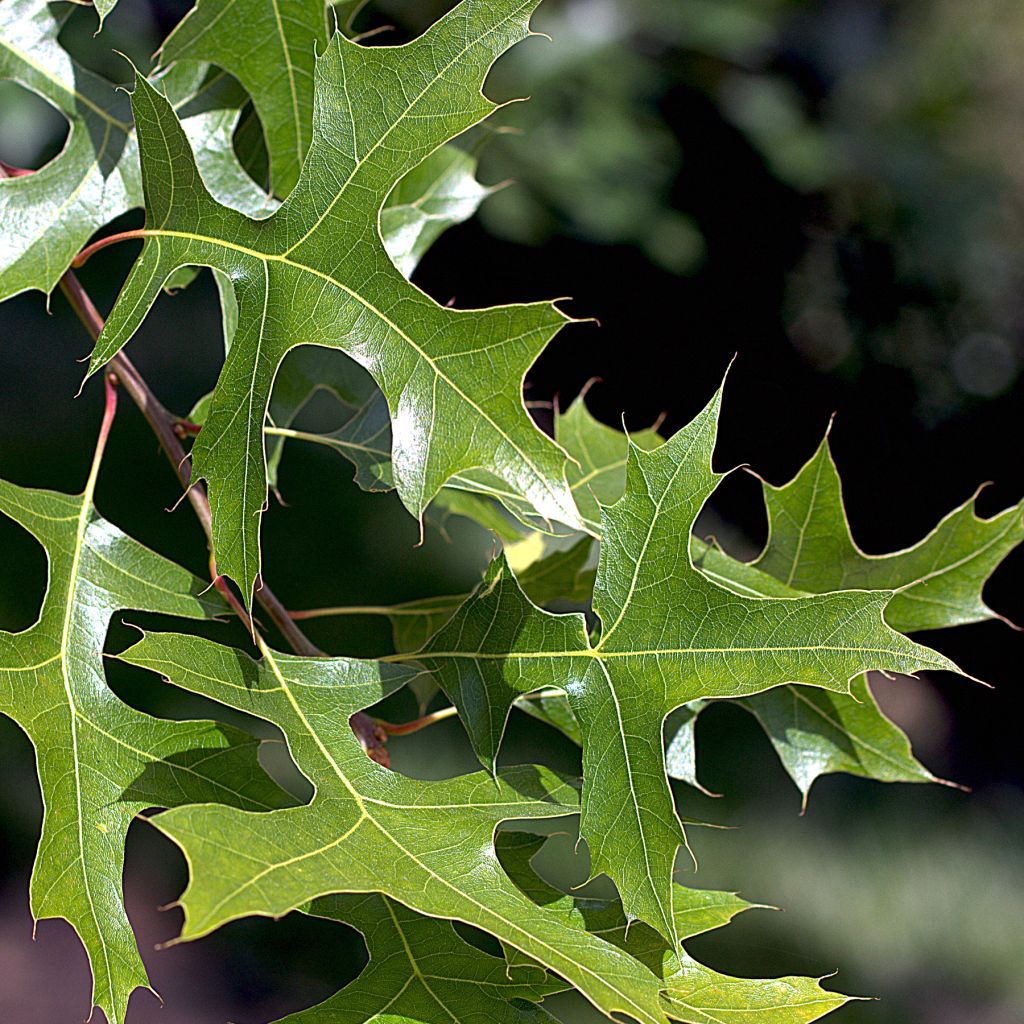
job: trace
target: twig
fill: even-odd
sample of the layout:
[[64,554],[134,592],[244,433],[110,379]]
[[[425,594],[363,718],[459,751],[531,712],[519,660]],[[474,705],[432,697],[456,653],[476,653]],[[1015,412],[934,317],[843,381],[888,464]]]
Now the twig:
[[[161,404],[128,357],[122,352],[110,359],[109,369],[131,397],[148,422],[186,493],[212,549],[212,514],[205,488],[200,483],[191,481],[191,463],[175,429],[179,420]],[[298,654],[310,657],[321,657],[325,654],[305,636],[268,585],[264,583],[256,592],[256,600],[273,621],[291,648]],[[104,321],[73,271],[68,269],[59,282],[62,292],[94,341],[98,338],[104,326]],[[385,742],[387,737],[371,716],[359,711],[351,719],[352,729],[371,758],[385,765],[389,763]],[[223,578],[213,572],[211,560],[211,571],[215,585],[252,632],[251,619],[231,592]]]
[[406,735],[414,733],[457,714],[457,709],[453,706],[449,706],[410,722],[398,724],[380,720],[376,720],[380,729],[387,735]]
[[[162,405],[128,357],[123,352],[114,356],[108,365],[143,414],[157,438],[181,483],[207,537],[208,543],[212,543],[212,516],[206,492],[200,483],[191,483],[191,463],[175,429],[178,419]],[[256,592],[256,600],[276,625],[292,649],[299,654],[314,657],[324,654],[305,635],[293,621],[270,587],[264,583]],[[95,342],[105,323],[73,271],[69,270],[60,280],[61,290]]]

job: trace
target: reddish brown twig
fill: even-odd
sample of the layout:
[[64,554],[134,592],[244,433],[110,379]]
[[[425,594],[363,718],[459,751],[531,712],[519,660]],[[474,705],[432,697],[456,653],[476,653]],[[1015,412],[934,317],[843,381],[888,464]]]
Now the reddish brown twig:
[[72,260],[71,267],[76,270],[81,267],[97,252],[111,245],[124,241],[144,239],[152,233],[143,229],[135,229],[106,236],[99,239],[82,249]]
[[[191,481],[191,463],[176,431],[179,420],[161,404],[138,371],[124,353],[118,353],[109,363],[110,370],[144,415],[179,479],[206,535],[208,544],[212,545],[212,516],[206,492],[200,483]],[[256,591],[256,600],[275,624],[288,644],[296,653],[310,657],[323,657],[323,652],[306,637],[268,585],[264,584]],[[73,271],[68,270],[60,281],[60,289],[94,341],[98,338],[104,326],[104,321]],[[358,711],[352,718],[353,730],[371,758],[387,766],[389,762],[385,742],[386,736],[369,715]],[[252,632],[253,623],[223,579],[213,571],[213,583]]]
[[406,735],[414,733],[457,714],[457,709],[452,705],[407,723],[392,723],[378,719],[376,722],[380,729],[387,735]]

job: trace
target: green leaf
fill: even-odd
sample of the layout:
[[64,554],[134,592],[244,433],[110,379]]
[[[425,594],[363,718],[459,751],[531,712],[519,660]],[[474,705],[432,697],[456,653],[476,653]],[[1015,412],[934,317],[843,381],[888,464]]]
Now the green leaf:
[[[782,686],[737,701],[738,706],[753,714],[769,738],[784,767],[802,793],[804,809],[813,783],[823,775],[840,772],[884,782],[938,783],[953,785],[936,777],[914,758],[907,736],[882,713],[864,676],[851,682],[851,694],[840,694],[799,686]],[[710,703],[695,702],[682,711],[679,721],[669,721],[666,732],[671,738],[666,755],[669,775],[707,792],[697,780],[694,730],[698,716]]]
[[654,428],[629,433],[628,440],[624,433],[602,424],[592,416],[586,406],[584,390],[565,412],[556,416],[556,439],[573,458],[568,472],[570,487],[585,525],[598,536],[603,526],[599,506],[612,504],[620,498],[625,488],[628,443],[646,451],[653,450],[663,444],[663,439]]
[[164,42],[159,52],[161,62],[191,61],[211,63],[230,72],[250,95],[262,125],[270,159],[271,179],[274,193],[283,197],[289,193],[297,181],[311,139],[315,56],[327,46],[328,32],[324,0],[270,0],[254,3],[241,3],[236,0],[200,0]]
[[[884,716],[863,679],[853,682],[851,695],[784,685],[737,702],[754,715],[767,733],[784,766],[806,799],[814,780],[826,773],[844,772],[887,782],[940,782],[912,756],[906,735]],[[817,587],[802,579],[803,591],[785,584],[791,566],[776,553],[754,565],[741,564],[717,548],[692,537],[691,550],[695,565],[709,578],[742,596],[795,597],[856,585],[868,589],[889,589],[913,583],[915,570],[926,574],[938,567],[935,559],[902,559],[902,575],[887,558],[869,558],[865,567],[878,572],[849,579],[837,572],[827,575],[833,550],[815,561],[824,571]],[[979,521],[964,507],[949,515],[927,542],[935,553],[949,543],[954,573],[945,575],[945,600],[953,597],[952,583],[963,600],[945,620],[929,619],[935,625],[952,625],[976,611],[984,578],[1018,540],[1020,506],[990,521]],[[579,398],[556,422],[556,438],[583,467],[602,503],[610,503],[622,496],[628,437],[597,422]],[[698,780],[694,730],[697,718],[708,702],[699,701],[675,711],[666,724],[668,774],[706,792]],[[818,497],[830,492],[837,500],[815,504],[809,490],[803,493],[806,507],[814,506],[810,532],[822,536],[850,537],[838,492],[838,478],[824,447],[800,476],[819,478]],[[886,621],[903,632],[922,627],[925,620],[910,613],[923,604],[913,599],[918,585],[895,595],[885,611]],[[788,500],[790,515],[778,515],[780,534],[774,533],[772,543],[793,551],[793,518],[803,513],[794,493]],[[653,449],[662,441],[653,431],[645,431],[640,448]],[[593,507],[576,491],[577,502],[585,518],[594,519]],[[559,706],[560,720],[564,722],[572,710]],[[765,484],[769,504],[777,490]],[[774,564],[783,579],[766,574]],[[561,728],[572,739],[572,728]]]
[[358,14],[367,4],[369,0],[329,0],[331,9],[333,9],[335,20],[341,30],[347,35],[352,36],[352,27]]
[[[673,966],[667,945],[659,934],[642,923],[629,922],[619,900],[605,900],[570,896],[541,879],[533,868],[533,861],[549,838],[524,831],[505,830],[498,834],[496,844],[497,854],[503,867],[519,888],[535,902],[564,917],[581,920],[588,931],[602,936],[629,952],[658,973],[667,965]],[[742,899],[735,893],[692,889],[674,883],[676,929],[680,942],[724,926],[740,913],[752,909],[769,909]]]
[[[599,901],[570,897],[539,879],[529,863],[545,840],[523,834],[503,833],[499,836],[499,854],[503,865],[524,892],[551,913],[555,913],[627,949],[664,980],[665,1004],[671,1018],[694,1024],[808,1024],[847,1003],[848,997],[821,989],[819,980],[808,978],[748,979],[725,976],[702,965],[684,952],[679,958],[659,934],[641,924],[629,925],[619,901]],[[734,894],[690,889],[674,885],[675,927],[681,941],[728,923],[736,914],[754,907]]]
[[670,1015],[689,1024],[804,1024],[817,1020],[846,1004],[849,997],[821,989],[820,979],[796,976],[765,979],[727,977],[686,956],[679,971],[668,979],[666,1006]]
[[[240,85],[223,72],[204,66],[191,65],[169,69],[151,77],[167,94],[195,153],[199,171],[206,186],[219,201],[235,210],[254,218],[265,217],[276,208],[276,202],[249,175],[238,160],[232,141],[246,98]],[[141,205],[141,194],[133,205]]]
[[[330,447],[356,467],[355,482],[366,491],[383,491],[395,488],[391,464],[391,425],[387,402],[371,377],[343,353],[324,349],[302,348],[289,352],[275,381],[266,434],[268,480],[274,488],[286,440],[293,438]],[[494,191],[476,181],[477,160],[450,144],[432,154],[405,176],[387,198],[380,219],[381,236],[385,249],[399,271],[409,279],[430,246],[449,228],[472,217],[484,199]],[[494,504],[464,490],[444,487],[432,505],[441,529],[448,514],[469,516],[508,540],[515,537],[507,518]],[[341,404],[345,418],[335,431],[321,435],[292,429],[299,414],[317,391],[327,391]],[[237,305],[227,275],[215,270],[224,318],[225,347],[228,352],[237,326]],[[206,395],[190,417],[196,423],[204,424],[211,398]]]
[[[308,347],[296,349],[289,353],[275,382],[269,417],[270,426],[266,428],[269,479],[276,488],[278,471],[286,440],[290,438],[312,439],[342,453],[356,468],[355,480],[363,490],[382,491],[394,489],[390,461],[390,417],[384,396],[366,371],[343,353],[328,349]],[[326,391],[337,401],[345,418],[339,428],[327,435],[311,435],[292,429],[291,425],[308,402],[319,391]]]
[[406,278],[410,278],[427,251],[448,228],[466,221],[474,215],[482,202],[496,190],[482,185],[476,180],[477,162],[476,158],[449,144],[434,153],[402,178],[385,203],[380,220],[381,235],[389,255],[398,269]]
[[141,194],[137,164],[130,135],[131,113],[127,97],[115,91],[110,83],[74,62],[56,40],[67,13],[56,15],[54,6],[42,0],[7,0],[0,8],[0,77],[14,80],[50,103],[70,121],[70,131],[65,147],[55,159],[34,174],[0,180],[0,221],[5,226],[0,243],[0,300],[32,288],[50,292],[79,249],[96,229],[138,203]]
[[540,1024],[554,1020],[535,1004],[550,992],[563,988],[535,964],[510,967],[504,959],[491,956],[459,937],[450,922],[425,917],[384,896],[323,896],[304,909],[310,914],[350,924],[364,934],[371,961],[358,978],[324,1003],[285,1017],[279,1024],[359,1024],[366,1022],[441,1024],[475,1018],[498,1024]]
[[217,801],[250,810],[282,807],[292,801],[263,774],[257,759],[258,741],[234,728],[210,722],[169,722],[150,717],[121,702],[105,685],[102,647],[113,613],[126,608],[197,618],[222,612],[223,604],[189,573],[142,546],[98,515],[91,503],[98,462],[83,494],[73,496],[21,487],[0,480],[0,510],[31,533],[47,551],[50,579],[37,623],[17,634],[0,632],[0,709],[23,729],[34,746],[44,806],[42,833],[30,885],[31,910],[34,918],[62,917],[71,923],[86,947],[94,977],[93,1002],[102,1008],[110,1024],[122,1022],[131,991],[149,984],[122,903],[122,874],[125,836],[132,819],[146,807]]
[[1024,501],[989,519],[979,519],[974,510],[976,495],[944,517],[926,538],[906,550],[886,555],[865,555],[853,540],[843,502],[841,484],[826,436],[818,450],[792,481],[780,487],[763,484],[770,529],[769,543],[754,565],[800,591],[816,593],[842,588],[892,589],[897,592],[886,611],[887,622],[904,632],[937,629],[1000,617],[984,603],[982,593],[985,583],[1006,555],[1024,539]]
[[[591,540],[584,537],[569,549],[557,549],[535,560],[522,551],[523,547],[534,548],[533,539],[541,539],[536,536],[521,542],[521,547],[508,549],[524,560],[519,582],[532,600],[541,605],[549,603],[582,603],[588,600],[593,586],[593,571],[585,568],[590,558]],[[401,652],[417,651],[448,621],[469,594],[433,596],[385,606],[347,606],[319,609],[311,613],[297,613],[300,618],[352,615],[385,616],[391,625],[394,650]],[[579,729],[564,698],[561,694],[533,695],[519,703],[520,708],[565,733],[575,742],[579,743]],[[425,674],[412,680],[409,685],[416,696],[422,715],[439,689],[431,676]]]
[[199,184],[191,151],[169,103],[141,77],[132,98],[141,147],[148,216],[143,250],[107,321],[92,360],[93,373],[131,338],[170,273],[186,263],[216,267],[231,275],[240,304],[239,330],[215,390],[208,420],[194,447],[194,472],[209,484],[217,571],[236,580],[249,600],[259,572],[259,522],[266,499],[266,471],[262,433],[273,379],[287,350],[304,342],[343,349],[370,371],[386,396],[393,424],[393,465],[399,496],[417,518],[448,478],[475,465],[490,466],[541,515],[574,525],[578,519],[565,478],[565,456],[533,423],[522,402],[521,383],[527,368],[567,319],[550,303],[464,311],[441,307],[403,279],[386,253],[377,230],[378,213],[395,184],[434,150],[496,109],[479,88],[495,58],[528,33],[528,19],[539,0],[464,1],[422,36],[403,47],[364,48],[336,34],[317,64],[313,141],[298,185],[275,215],[257,222],[219,205]]
[[[878,556],[864,555],[853,540],[842,499],[841,483],[826,436],[816,453],[791,482],[781,487],[763,484],[771,531],[768,544],[754,566],[803,591],[816,592],[854,587],[897,590],[885,613],[886,621],[901,631],[942,628],[999,617],[983,602],[983,586],[997,566],[1024,536],[1024,502],[987,520],[976,517],[973,498],[948,514],[925,539],[902,552]],[[853,698],[795,688],[775,689],[742,704],[758,718],[806,801],[814,780],[827,773],[844,772],[883,781],[940,782],[913,757],[905,734],[882,714],[865,680],[856,681]]]
[[922,669],[957,670],[948,659],[903,637],[884,622],[882,613],[892,593],[855,591],[796,598],[752,598],[720,587],[691,563],[690,538],[695,519],[722,477],[711,469],[721,391],[703,412],[668,442],[651,452],[632,445],[628,451],[626,493],[613,507],[602,507],[603,537],[593,606],[602,624],[599,641],[592,645],[582,615],[551,615],[531,604],[501,557],[495,560],[482,586],[415,658],[431,671],[460,712],[478,756],[493,766],[511,704],[526,692],[563,687],[583,733],[584,781],[581,831],[590,846],[594,873],[607,873],[617,884],[628,914],[648,922],[669,939],[673,934],[671,874],[683,835],[666,778],[662,739],[663,720],[673,709],[700,698],[748,696],[787,682],[805,683],[848,694],[851,680],[872,668],[908,674]]
[[[666,749],[666,770],[670,777],[683,781],[708,795],[713,795],[698,782],[695,728],[700,712],[710,703],[699,699],[675,710],[666,721],[664,733],[669,739]],[[752,700],[757,698],[746,698]]]
[[[0,301],[32,288],[49,293],[91,235],[104,224],[143,203],[137,153],[129,99],[111,83],[77,64],[56,41],[64,19],[47,0],[7,0],[0,8],[0,77],[14,80],[51,103],[70,123],[70,134],[62,152],[38,172],[12,178],[0,178],[0,221],[5,225],[0,241]],[[223,74],[212,75],[201,66],[163,75],[161,83],[173,100],[196,153],[199,168],[208,187],[222,201],[254,216],[267,211],[267,198],[240,168],[232,150],[231,137],[245,94]]]
[[99,21],[99,26],[97,32],[101,29],[106,18],[113,10],[117,3],[117,0],[92,0],[93,6],[95,7]]
[[[592,597],[596,574],[592,560],[594,544],[591,538],[585,536],[567,546],[554,547],[541,557],[531,561],[522,568],[517,567],[515,547],[505,549],[511,566],[516,568],[520,586],[535,604],[546,607],[554,605],[588,604]],[[529,544],[532,538],[528,538],[523,544]]]
[[838,695],[803,687],[785,687],[752,697],[741,705],[755,716],[768,735],[784,766],[800,790],[805,803],[814,780],[825,774],[840,772],[886,782],[940,782],[914,758],[906,735],[881,712],[864,676],[851,683],[851,696]]
[[280,916],[323,894],[378,891],[425,915],[459,920],[480,928],[561,976],[606,1013],[621,1012],[641,1022],[665,1021],[658,1002],[658,982],[647,969],[612,945],[539,909],[508,878],[494,854],[493,835],[502,820],[561,817],[578,810],[576,788],[547,769],[529,765],[435,782],[416,781],[394,773],[367,758],[349,726],[349,717],[407,683],[416,672],[406,667],[345,659],[306,659],[278,654],[261,645],[263,660],[258,664],[239,652],[199,638],[152,633],[122,655],[125,660],[163,674],[185,688],[272,722],[281,728],[297,765],[315,787],[309,805],[261,814],[208,805],[179,808],[156,816],[153,823],[182,848],[193,873],[181,901],[185,916],[182,938],[196,938],[235,918],[254,914]]

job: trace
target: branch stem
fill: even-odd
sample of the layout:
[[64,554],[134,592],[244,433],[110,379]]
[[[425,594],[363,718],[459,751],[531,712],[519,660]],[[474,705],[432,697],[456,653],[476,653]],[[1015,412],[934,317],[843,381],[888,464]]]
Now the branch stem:
[[[112,358],[108,366],[145,417],[183,487],[212,548],[212,515],[205,489],[200,483],[192,484],[190,460],[175,430],[178,418],[162,405],[128,357],[122,352]],[[276,625],[291,648],[298,654],[313,657],[322,656],[322,652],[305,635],[292,619],[270,587],[265,584],[256,591],[256,600]],[[68,270],[60,281],[61,290],[91,337],[96,340],[103,329],[104,321],[73,271]],[[228,585],[221,580],[224,589]]]
[[406,735],[414,733],[457,714],[457,709],[453,706],[449,706],[410,722],[398,724],[377,719],[377,724],[387,735]]
[[114,234],[101,238],[87,246],[78,253],[72,261],[71,268],[77,269],[84,265],[95,253],[113,244],[125,241],[145,239],[150,233],[143,229],[136,229]]

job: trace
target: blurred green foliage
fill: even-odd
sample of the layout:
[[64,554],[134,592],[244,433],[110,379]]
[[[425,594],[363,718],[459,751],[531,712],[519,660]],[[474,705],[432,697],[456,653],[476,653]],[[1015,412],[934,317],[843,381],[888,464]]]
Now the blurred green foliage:
[[[789,342],[812,369],[856,379],[870,361],[904,369],[913,381],[919,417],[934,423],[1011,390],[1024,359],[1024,4],[1012,0],[673,0],[546,0],[535,24],[559,43],[530,42],[497,66],[489,91],[497,97],[531,96],[500,115],[506,130],[481,139],[485,181],[516,180],[485,205],[481,221],[492,234],[536,245],[563,234],[604,246],[636,246],[654,266],[680,276],[699,275],[713,256],[712,212],[685,187],[702,127],[688,116],[697,108],[737,137],[756,164],[791,196],[802,219],[778,317]],[[837,987],[883,998],[847,1008],[838,1019],[876,1024],[1015,1024],[1024,1018],[1022,978],[1024,807],[1019,790],[992,789],[973,796],[831,778],[816,791],[806,817],[798,817],[799,799],[749,718],[722,706],[700,722],[704,782],[728,795],[719,803],[685,792],[683,812],[743,825],[748,834],[740,844],[727,832],[701,831],[692,837],[702,864],[695,885],[741,889],[746,897],[785,906],[787,915],[751,914],[692,948],[714,967],[753,974],[784,959],[787,970],[823,973],[843,964]],[[365,496],[328,453],[296,448],[281,467],[285,507],[272,502],[266,524],[267,576],[290,605],[395,601],[471,587],[489,553],[491,540],[468,527],[448,546],[436,533],[415,550],[416,530],[392,496]],[[96,393],[72,404],[88,342],[58,299],[49,318],[38,296],[22,296],[5,307],[0,348],[0,399],[5,415],[0,474],[28,485],[74,489],[82,483],[98,407]],[[175,514],[180,535],[169,539],[164,509],[178,497],[175,482],[134,412],[121,415],[109,454],[110,494],[126,474],[137,484],[138,506],[118,508],[117,524],[202,573],[202,543],[186,509]],[[162,302],[136,344],[139,360],[166,402],[184,412],[215,378],[220,350],[212,285],[197,283],[208,317],[194,326],[194,351],[188,365],[158,342],[181,333],[172,301]],[[100,37],[88,9],[71,16],[64,40],[87,65],[121,81],[129,71],[114,47],[144,65],[166,28],[189,7],[184,0],[120,3]],[[0,160],[37,167],[57,153],[66,131],[59,118],[15,85],[0,82]],[[16,870],[27,874],[39,816],[29,752],[5,735],[4,829]],[[46,578],[42,554],[11,523],[0,523],[0,547],[10,569],[27,582],[20,600],[0,595],[0,628],[30,623]],[[397,767],[430,749],[438,776],[476,766],[460,728],[455,722],[394,743]],[[450,4],[443,0],[372,0],[357,27],[397,26],[383,44],[420,29]],[[387,624],[340,620],[313,625],[314,639],[329,649],[365,656],[387,642]],[[715,204],[743,212],[749,202],[743,170],[722,164]],[[923,751],[929,727],[942,732],[950,713],[938,698],[903,719]],[[571,771],[579,754],[550,732],[543,760]],[[517,713],[505,755],[510,762],[535,757]],[[120,278],[87,267],[85,277],[106,309]],[[359,968],[351,959],[318,967],[326,992]],[[37,397],[49,392],[62,410],[39,431]],[[283,968],[275,959],[251,968],[264,982]],[[312,408],[311,426],[330,430],[329,409]],[[927,763],[948,776],[940,738]],[[745,282],[735,281],[735,303],[743,302]],[[740,234],[724,244],[754,245]],[[641,294],[643,279],[622,284]],[[758,858],[736,859],[755,846]]]
[[[1014,41],[1024,40],[1024,8],[1010,0],[982,0],[968,9],[954,0],[897,3],[790,0],[553,0],[538,14],[537,27],[557,39],[557,48],[525,47],[500,66],[495,75],[501,95],[512,82],[533,101],[508,110],[505,120],[517,133],[501,135],[486,152],[486,165],[522,184],[497,196],[482,215],[491,232],[537,244],[554,232],[567,231],[601,243],[635,243],[658,265],[683,275],[698,270],[706,252],[699,225],[706,215],[674,184],[686,167],[690,124],[673,109],[673,93],[696,93],[749,142],[772,175],[801,199],[805,213],[802,251],[789,276],[783,320],[792,344],[815,369],[853,371],[866,358],[906,368],[915,376],[920,413],[927,422],[946,417],[971,397],[989,398],[1010,390],[1021,364],[1024,266],[1024,73]],[[723,169],[721,203],[743,205],[742,180]]]

